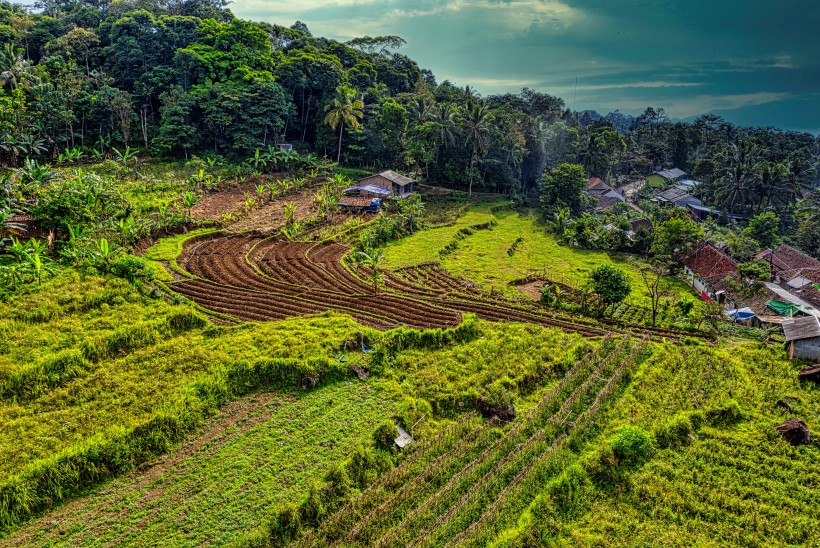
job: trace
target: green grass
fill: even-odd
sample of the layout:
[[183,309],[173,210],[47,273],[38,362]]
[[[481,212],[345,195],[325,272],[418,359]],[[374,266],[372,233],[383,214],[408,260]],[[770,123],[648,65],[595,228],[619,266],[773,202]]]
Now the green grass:
[[[617,404],[602,418],[603,434],[571,459],[580,463],[594,461],[596,452],[620,428],[633,424],[655,434],[657,444],[659,428],[676,417],[692,417],[693,431],[669,447],[656,446],[652,459],[614,481],[586,485],[573,508],[562,511],[551,494],[540,495],[519,521],[519,526],[501,535],[499,546],[514,546],[526,541],[577,546],[599,545],[614,546],[715,546],[738,545],[752,546],[815,545],[820,541],[815,510],[820,499],[820,474],[815,464],[819,456],[817,446],[792,447],[778,437],[773,426],[795,415],[805,421],[813,432],[820,430],[820,391],[815,385],[800,385],[796,378],[797,367],[785,359],[782,349],[752,343],[726,344],[716,348],[659,346]],[[742,417],[720,421],[715,411],[730,407],[737,403]],[[793,396],[792,412],[775,405],[777,400]]]
[[[276,366],[258,360],[285,359],[322,371],[345,341],[363,331],[348,317],[331,315],[265,324],[247,324],[232,328],[210,326],[200,318],[186,327],[187,318],[197,318],[190,307],[141,297],[132,286],[118,280],[65,275],[45,284],[38,292],[0,304],[0,385],[3,404],[0,408],[0,477],[9,478],[10,486],[29,481],[42,471],[88,454],[94,444],[114,443],[133,432],[143,432],[154,421],[170,412],[181,424],[168,431],[169,438],[150,442],[160,449],[198,422],[198,416],[264,378],[262,384],[289,382],[276,371]],[[136,464],[127,451],[134,451],[133,456],[149,454],[156,449],[140,445],[121,453],[109,470],[125,470]],[[72,360],[54,363],[55,357],[67,356]],[[97,472],[103,479],[108,473],[104,467]],[[75,482],[71,475],[64,481]]]
[[[647,295],[636,260],[599,251],[591,251],[563,246],[540,224],[536,215],[507,210],[490,212],[501,203],[485,203],[472,207],[452,225],[426,230],[387,245],[384,257],[384,267],[395,268],[429,262],[438,262],[453,274],[469,279],[486,287],[507,290],[510,282],[532,275],[542,275],[554,281],[564,282],[574,286],[585,280],[588,272],[600,264],[612,264],[624,270],[629,276],[633,289],[632,297],[644,302]],[[455,250],[441,258],[439,252],[452,241],[460,229],[488,222],[494,220],[498,223],[489,230],[477,230],[458,242]],[[678,297],[691,294],[691,290],[682,282],[674,281],[673,292]],[[518,238],[523,238],[511,257],[507,251]]]
[[[139,474],[118,479],[67,509],[23,529],[29,543],[57,546],[97,546],[107,543],[125,546],[164,545],[183,546],[220,545],[230,542],[236,535],[259,525],[275,504],[299,501],[317,479],[321,478],[333,464],[343,459],[372,432],[373,425],[391,415],[394,404],[385,398],[378,388],[364,381],[340,383],[295,396],[275,396],[265,404],[261,394],[246,398],[247,414],[223,426],[218,420],[206,442],[190,450],[190,456],[157,467],[161,470],[149,472],[150,480]],[[50,519],[59,519],[60,526],[55,530]]]

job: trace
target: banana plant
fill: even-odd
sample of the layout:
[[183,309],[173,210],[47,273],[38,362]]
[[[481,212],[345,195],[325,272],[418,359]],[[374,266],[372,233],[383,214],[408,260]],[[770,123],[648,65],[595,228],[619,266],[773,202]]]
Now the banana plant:
[[197,195],[189,191],[186,191],[183,197],[183,204],[187,211],[187,215],[186,220],[189,221],[191,220],[191,212],[193,207],[198,203],[199,199]]

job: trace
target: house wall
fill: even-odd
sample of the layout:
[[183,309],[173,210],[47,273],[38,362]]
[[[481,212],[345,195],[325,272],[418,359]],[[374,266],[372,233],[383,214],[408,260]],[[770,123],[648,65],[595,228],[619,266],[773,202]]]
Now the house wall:
[[687,267],[684,267],[684,271],[690,284],[702,295],[709,295],[711,291],[708,285],[707,285],[691,270]]
[[793,341],[793,353],[792,357],[798,359],[802,359],[820,362],[820,337],[814,337],[816,338],[805,339]]

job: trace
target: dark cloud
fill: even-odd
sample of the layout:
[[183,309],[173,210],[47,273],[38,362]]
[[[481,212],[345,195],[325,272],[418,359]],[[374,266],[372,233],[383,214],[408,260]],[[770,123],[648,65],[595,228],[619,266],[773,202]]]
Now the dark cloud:
[[437,74],[439,81],[448,78],[461,85],[472,84],[485,93],[512,91],[526,85],[560,95],[577,107],[636,112],[649,105],[665,106],[673,116],[684,118],[700,112],[718,111],[735,122],[750,124],[758,123],[813,130],[820,127],[820,64],[816,55],[820,48],[820,0],[526,0],[339,0],[327,2],[316,0],[236,0],[232,8],[237,15],[289,24],[298,19],[306,22],[315,33],[344,39],[363,34],[399,34],[408,40],[406,53]]

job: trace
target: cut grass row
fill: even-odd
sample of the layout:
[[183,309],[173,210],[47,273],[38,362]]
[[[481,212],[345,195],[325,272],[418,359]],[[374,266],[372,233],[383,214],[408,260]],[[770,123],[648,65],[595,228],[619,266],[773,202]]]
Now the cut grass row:
[[339,383],[295,396],[253,396],[241,404],[250,410],[241,419],[223,426],[219,420],[207,429],[218,429],[218,433],[201,444],[197,443],[183,459],[169,457],[167,466],[162,460],[148,472],[128,475],[16,532],[8,541],[9,545],[94,546],[108,543],[120,546],[167,545],[181,546],[222,545],[230,542],[238,535],[261,524],[271,506],[300,500],[314,482],[337,462],[345,458],[370,434],[373,424],[392,414],[394,406],[376,386],[356,381]]

